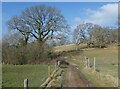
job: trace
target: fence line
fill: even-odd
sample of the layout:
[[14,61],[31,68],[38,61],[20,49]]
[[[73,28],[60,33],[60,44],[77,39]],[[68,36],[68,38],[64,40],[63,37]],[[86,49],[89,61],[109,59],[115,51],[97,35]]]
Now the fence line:
[[94,56],[94,73],[96,70],[96,60]]
[[[85,66],[85,68],[91,68],[91,63],[89,58],[85,56],[85,62],[84,60]],[[94,56],[93,61],[93,69],[95,73],[96,70],[96,58]]]

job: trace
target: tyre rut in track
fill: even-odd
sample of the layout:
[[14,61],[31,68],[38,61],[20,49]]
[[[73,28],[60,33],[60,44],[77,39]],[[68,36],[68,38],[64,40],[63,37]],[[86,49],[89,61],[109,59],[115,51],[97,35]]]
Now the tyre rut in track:
[[78,67],[77,69],[77,67],[73,65],[69,65],[67,71],[66,75],[65,76],[65,81],[63,82],[65,82],[64,86],[67,87],[93,87],[93,84],[89,81],[88,80],[82,73],[79,69]]

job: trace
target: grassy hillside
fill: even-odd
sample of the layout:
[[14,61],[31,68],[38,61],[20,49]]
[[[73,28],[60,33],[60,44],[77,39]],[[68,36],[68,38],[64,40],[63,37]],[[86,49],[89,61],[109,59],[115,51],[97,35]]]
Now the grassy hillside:
[[117,67],[118,61],[118,53],[116,49],[96,49],[92,50],[84,51],[84,54],[83,52],[82,57],[87,56],[89,59],[90,57],[91,63],[93,61],[93,57],[97,58],[96,59],[96,65],[97,69],[101,70],[100,71],[108,73],[114,76],[118,76],[117,75],[116,71],[117,72],[118,65]]
[[[89,49],[85,49],[78,51],[72,49],[73,51],[66,52],[64,55],[65,59],[70,61],[73,62],[79,66],[82,71],[86,76],[89,79],[97,86],[103,86],[101,87],[112,86],[116,86],[116,84],[118,76],[118,50],[117,46],[113,45],[109,46],[107,47],[109,48],[101,49],[97,48],[95,49],[93,48]],[[89,58],[92,65],[93,63],[93,59],[95,56],[96,60],[96,69],[100,72],[93,72],[93,69],[85,69],[84,61],[85,57],[85,56]],[[68,45],[67,45],[68,48],[67,49],[75,47],[73,44],[73,47]],[[62,46],[62,50],[63,48],[65,51],[66,46]],[[58,50],[60,47],[59,45]],[[56,48],[57,50],[57,47]]]
[[72,44],[68,45],[57,46],[53,48],[53,51],[57,52],[68,51],[76,49],[76,45]]
[[[6,87],[23,87],[23,83],[24,79],[28,79],[29,81],[29,87],[38,87],[44,82],[48,75],[48,69],[47,65],[41,64],[39,65],[16,65],[18,66],[10,65],[3,65],[3,77],[2,75],[3,79],[3,86]],[[51,71],[53,71],[54,67],[52,65],[51,67]]]
[[[67,45],[57,46],[53,48],[53,51],[57,52],[68,51],[74,50],[78,47],[74,44],[71,44]],[[86,44],[80,44],[79,48],[80,47],[81,48],[86,47]]]

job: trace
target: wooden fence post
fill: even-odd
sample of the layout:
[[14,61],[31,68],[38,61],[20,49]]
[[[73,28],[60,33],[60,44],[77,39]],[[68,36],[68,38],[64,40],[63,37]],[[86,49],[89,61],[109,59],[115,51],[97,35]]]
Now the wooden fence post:
[[24,79],[24,89],[28,89],[28,79]]
[[95,64],[96,60],[94,56],[94,73],[96,70],[96,62]]
[[86,56],[85,57],[85,68],[87,68],[87,64],[88,64]]
[[90,68],[90,62],[89,58],[87,58],[88,60],[88,68]]

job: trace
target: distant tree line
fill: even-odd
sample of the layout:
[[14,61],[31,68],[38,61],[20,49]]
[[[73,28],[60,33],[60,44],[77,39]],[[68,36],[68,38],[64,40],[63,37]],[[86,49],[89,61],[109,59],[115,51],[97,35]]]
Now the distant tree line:
[[79,25],[78,25],[74,31],[73,38],[75,44],[79,46],[81,44],[87,44],[88,47],[99,47],[97,48],[107,47],[107,45],[109,45],[113,43],[118,43],[118,29],[108,28],[110,27],[104,27],[90,23],[84,23]]

